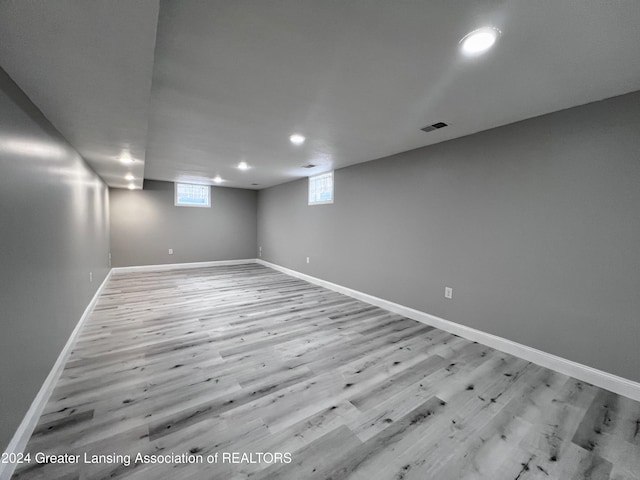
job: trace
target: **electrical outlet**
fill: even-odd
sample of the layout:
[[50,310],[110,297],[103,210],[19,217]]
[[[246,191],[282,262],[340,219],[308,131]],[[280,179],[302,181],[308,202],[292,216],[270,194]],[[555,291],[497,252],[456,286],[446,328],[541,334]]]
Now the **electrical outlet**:
[[169,255],[173,255],[173,253],[174,253],[172,248],[170,248],[169,250],[168,248],[168,253]]
[[450,299],[452,299],[453,291],[452,287],[445,287],[445,298]]
[[262,255],[262,248],[260,245],[258,248],[258,256],[261,257]]
[[306,263],[309,264],[310,262],[310,257],[306,257]]
[[89,281],[92,282],[93,280],[93,273],[91,272],[89,272]]

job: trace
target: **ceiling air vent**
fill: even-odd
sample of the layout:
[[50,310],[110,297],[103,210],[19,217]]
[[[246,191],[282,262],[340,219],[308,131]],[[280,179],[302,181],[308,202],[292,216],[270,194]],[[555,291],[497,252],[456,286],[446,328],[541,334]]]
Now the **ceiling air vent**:
[[439,122],[425,127],[421,129],[422,131],[429,132],[448,126],[446,123],[442,122]]
[[307,168],[307,169],[311,168],[315,168],[317,166],[313,164],[307,164],[309,165],[304,165],[303,168]]

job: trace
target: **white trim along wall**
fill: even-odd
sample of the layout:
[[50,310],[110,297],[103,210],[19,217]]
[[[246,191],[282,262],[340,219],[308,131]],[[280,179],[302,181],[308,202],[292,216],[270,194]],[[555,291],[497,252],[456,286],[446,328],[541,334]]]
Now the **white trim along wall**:
[[640,383],[629,380],[531,347],[438,317],[346,287],[286,268],[257,258],[256,262],[263,265],[317,285],[324,287],[382,308],[389,311],[421,322],[518,357],[539,365],[633,399],[640,402]]
[[[11,453],[22,453],[28,442],[63,370],[69,356],[84,324],[93,311],[102,292],[112,274],[113,268],[108,273],[90,301],[62,350],[26,414],[14,434],[5,451]],[[0,463],[0,480],[9,480],[13,474],[17,465],[13,463]]]

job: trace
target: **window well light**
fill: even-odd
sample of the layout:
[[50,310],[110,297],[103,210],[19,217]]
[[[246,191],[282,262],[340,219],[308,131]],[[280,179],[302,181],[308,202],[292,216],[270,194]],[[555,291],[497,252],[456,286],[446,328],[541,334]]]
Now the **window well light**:
[[128,186],[128,187],[130,190],[134,190],[136,188],[134,184],[132,183],[131,182]]
[[224,180],[218,175],[212,179],[216,183],[220,183]]
[[472,31],[460,40],[460,46],[461,50],[465,55],[470,56],[479,55],[489,50],[496,42],[499,37],[501,32],[497,29],[490,27],[485,27]]
[[306,138],[302,135],[298,134],[294,134],[290,136],[290,140],[292,144],[297,145],[301,145],[305,142]]
[[134,180],[134,176],[130,173],[129,173],[125,176],[125,180],[130,181]]
[[247,170],[249,167],[247,163],[243,161],[238,164],[238,168],[241,170]]

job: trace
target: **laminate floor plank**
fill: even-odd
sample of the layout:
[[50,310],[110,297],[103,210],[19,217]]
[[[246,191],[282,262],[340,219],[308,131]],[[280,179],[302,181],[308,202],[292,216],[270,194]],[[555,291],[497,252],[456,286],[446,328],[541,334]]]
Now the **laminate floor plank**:
[[[230,480],[263,479],[443,480],[582,479],[640,480],[640,403],[533,364],[526,361],[257,264],[237,264],[161,271],[113,273],[83,329],[24,452],[79,456],[130,455],[132,462],[27,463],[17,467],[14,479]],[[214,462],[135,462],[135,455],[191,455],[219,459]],[[289,455],[290,463],[269,461],[262,453]]]

